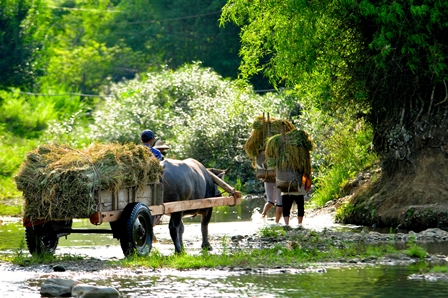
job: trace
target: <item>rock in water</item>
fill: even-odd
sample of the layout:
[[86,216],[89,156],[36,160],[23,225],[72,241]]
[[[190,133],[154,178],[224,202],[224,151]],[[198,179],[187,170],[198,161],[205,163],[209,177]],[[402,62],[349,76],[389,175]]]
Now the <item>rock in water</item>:
[[51,278],[46,280],[42,283],[40,293],[42,297],[68,297],[70,296],[72,292],[72,288],[78,284],[78,282],[74,280],[66,279],[55,278]]
[[71,293],[73,297],[82,298],[116,298],[120,297],[120,293],[114,288],[110,287],[99,287],[83,284],[79,284],[73,288]]

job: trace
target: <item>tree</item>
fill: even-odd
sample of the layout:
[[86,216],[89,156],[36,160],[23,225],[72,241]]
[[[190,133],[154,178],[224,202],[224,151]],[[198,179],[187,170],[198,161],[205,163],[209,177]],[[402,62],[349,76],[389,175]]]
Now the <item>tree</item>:
[[108,23],[107,28],[111,34],[104,37],[108,45],[116,44],[118,40],[122,41],[134,51],[142,53],[146,60],[143,64],[148,71],[148,63],[158,57],[170,68],[175,69],[193,61],[201,61],[205,67],[211,67],[225,77],[235,77],[240,60],[238,56],[239,44],[239,28],[232,24],[224,28],[219,26],[219,16],[225,0],[198,0],[194,1],[178,0],[166,1],[129,0],[120,2],[116,8],[122,13],[117,13],[112,20]]
[[[180,159],[192,157],[200,161],[208,167],[221,168],[231,167],[232,172],[226,177],[235,183],[239,180],[244,183],[251,179],[254,185],[255,176],[251,161],[244,152],[243,147],[250,133],[250,125],[254,118],[264,112],[270,112],[274,117],[285,116],[280,108],[284,105],[284,97],[272,94],[261,96],[248,89],[241,89],[236,82],[223,78],[211,69],[202,67],[200,63],[195,63],[173,70],[167,68],[162,71],[148,73],[146,77],[110,84],[105,92],[105,100],[92,115],[93,121],[86,132],[85,125],[77,123],[76,115],[64,123],[54,123],[47,132],[47,141],[59,140],[77,146],[87,146],[85,139],[103,142],[117,141],[122,143],[133,142],[140,144],[140,134],[145,128],[155,131],[156,139],[160,139],[170,146],[169,157]],[[83,140],[80,136],[86,136]]]
[[[119,44],[108,46],[100,38],[109,32],[104,30],[104,23],[108,22],[115,12],[112,1],[106,0],[91,1],[78,0],[74,1],[56,1],[55,5],[51,7],[47,39],[52,43],[48,50],[49,59],[45,74],[40,80],[44,85],[65,86],[70,90],[88,94],[99,93],[102,85],[106,84],[110,77],[119,80],[128,72],[117,71],[118,68],[132,69],[134,65],[126,64],[124,68],[122,61],[135,62],[135,56],[126,46]],[[132,71],[132,78],[136,72]]]
[[0,88],[11,87],[31,87],[42,69],[42,62],[39,57],[41,56],[43,46],[42,37],[45,31],[40,29],[38,25],[40,20],[45,20],[45,9],[40,1],[22,0],[11,1],[5,0],[0,0]]
[[[361,223],[378,223],[390,226],[400,223],[421,228],[448,221],[444,217],[448,212],[448,208],[443,204],[448,196],[448,192],[444,190],[447,183],[436,177],[446,176],[445,169],[437,166],[446,163],[444,156],[448,153],[446,135],[448,108],[448,93],[446,83],[448,75],[447,59],[448,55],[448,2],[441,0],[412,0],[384,1],[366,0],[260,1],[230,0],[223,9],[222,22],[232,21],[242,27],[242,63],[239,70],[247,77],[259,72],[265,73],[275,85],[282,82],[294,88],[312,104],[330,113],[354,109],[358,112],[347,114],[365,117],[374,127],[373,146],[382,158],[383,179],[372,191],[383,193],[380,200],[374,198],[373,193],[366,192],[352,201],[356,208],[351,220]],[[434,220],[415,219],[414,212],[407,212],[409,205],[418,205],[419,211],[425,210],[424,204],[437,204],[438,208],[428,208]],[[425,187],[425,192],[421,192],[421,186]]]

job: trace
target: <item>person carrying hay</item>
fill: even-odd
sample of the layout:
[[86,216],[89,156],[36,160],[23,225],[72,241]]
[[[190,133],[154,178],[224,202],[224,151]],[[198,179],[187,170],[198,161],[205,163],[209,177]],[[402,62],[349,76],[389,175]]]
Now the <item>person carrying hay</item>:
[[244,149],[247,155],[254,160],[253,165],[256,171],[257,178],[263,182],[266,196],[266,202],[263,208],[262,215],[263,220],[267,217],[267,213],[275,206],[275,222],[278,224],[282,216],[282,202],[281,191],[276,187],[275,176],[275,170],[268,168],[265,163],[265,149],[266,139],[274,134],[280,133],[282,128],[289,131],[295,128],[293,124],[287,120],[281,119],[270,118],[268,113],[267,119],[264,115],[256,117],[251,126],[253,129],[249,138],[245,144]]
[[266,161],[268,165],[275,167],[276,171],[276,186],[281,190],[282,204],[283,205],[282,212],[285,225],[289,225],[290,214],[293,203],[297,203],[298,224],[301,228],[304,215],[304,197],[311,187],[311,157],[310,153],[313,149],[313,144],[309,135],[303,130],[294,129],[286,133],[284,131],[268,139],[266,145]]

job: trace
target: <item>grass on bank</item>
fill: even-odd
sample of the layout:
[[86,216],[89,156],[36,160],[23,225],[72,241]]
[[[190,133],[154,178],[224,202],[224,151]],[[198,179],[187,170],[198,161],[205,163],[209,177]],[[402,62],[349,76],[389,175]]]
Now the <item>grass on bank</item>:
[[[42,93],[51,95],[37,96],[21,93],[19,89],[0,90],[0,216],[11,216],[20,215],[22,206],[21,197],[22,193],[18,191],[13,179],[25,158],[27,153],[37,147],[39,143],[44,142],[43,137],[50,123],[54,121],[62,122],[86,107],[86,103],[82,100],[80,96],[71,96],[69,90],[63,86],[51,87],[42,86]],[[11,206],[12,202],[15,204],[14,208]]]
[[[281,244],[277,244],[269,248],[246,249],[234,248],[228,246],[229,239],[225,236],[222,241],[223,250],[220,254],[206,251],[194,255],[185,253],[168,255],[161,254],[157,249],[153,248],[149,257],[135,255],[116,261],[108,261],[109,265],[131,268],[170,268],[174,269],[229,268],[276,268],[280,267],[305,268],[311,264],[322,262],[346,262],[352,259],[375,259],[385,256],[393,257],[403,254],[423,260],[426,254],[425,250],[411,241],[406,250],[400,251],[394,248],[392,244],[384,245],[370,245],[363,243],[324,239],[321,232],[311,231],[303,234],[290,232],[282,233],[283,227],[274,227],[260,230],[260,237],[282,238]],[[23,242],[20,248],[11,256],[0,256],[0,260],[23,266],[28,266],[36,264],[48,264],[71,260],[77,261],[85,257],[67,254],[62,256],[46,255],[29,255]],[[274,231],[266,231],[270,228]]]
[[0,261],[8,262],[25,267],[28,266],[40,264],[50,264],[59,262],[73,260],[71,261],[81,260],[85,257],[78,255],[66,254],[62,255],[44,254],[36,254],[30,255],[27,250],[24,238],[22,238],[19,247],[14,254],[0,254]]

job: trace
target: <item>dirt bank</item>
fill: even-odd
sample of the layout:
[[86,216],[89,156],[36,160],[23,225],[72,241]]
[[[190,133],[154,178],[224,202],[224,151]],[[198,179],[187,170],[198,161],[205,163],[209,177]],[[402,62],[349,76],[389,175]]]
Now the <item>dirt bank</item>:
[[421,231],[431,228],[438,228],[448,230],[448,189],[444,185],[444,181],[448,174],[448,160],[445,154],[439,150],[428,150],[429,152],[422,152],[406,165],[395,169],[395,163],[383,162],[383,170],[377,169],[360,173],[358,177],[346,185],[343,189],[349,196],[342,199],[349,202],[351,206],[347,208],[341,222],[349,224],[354,224],[387,228],[398,228],[416,231]]

